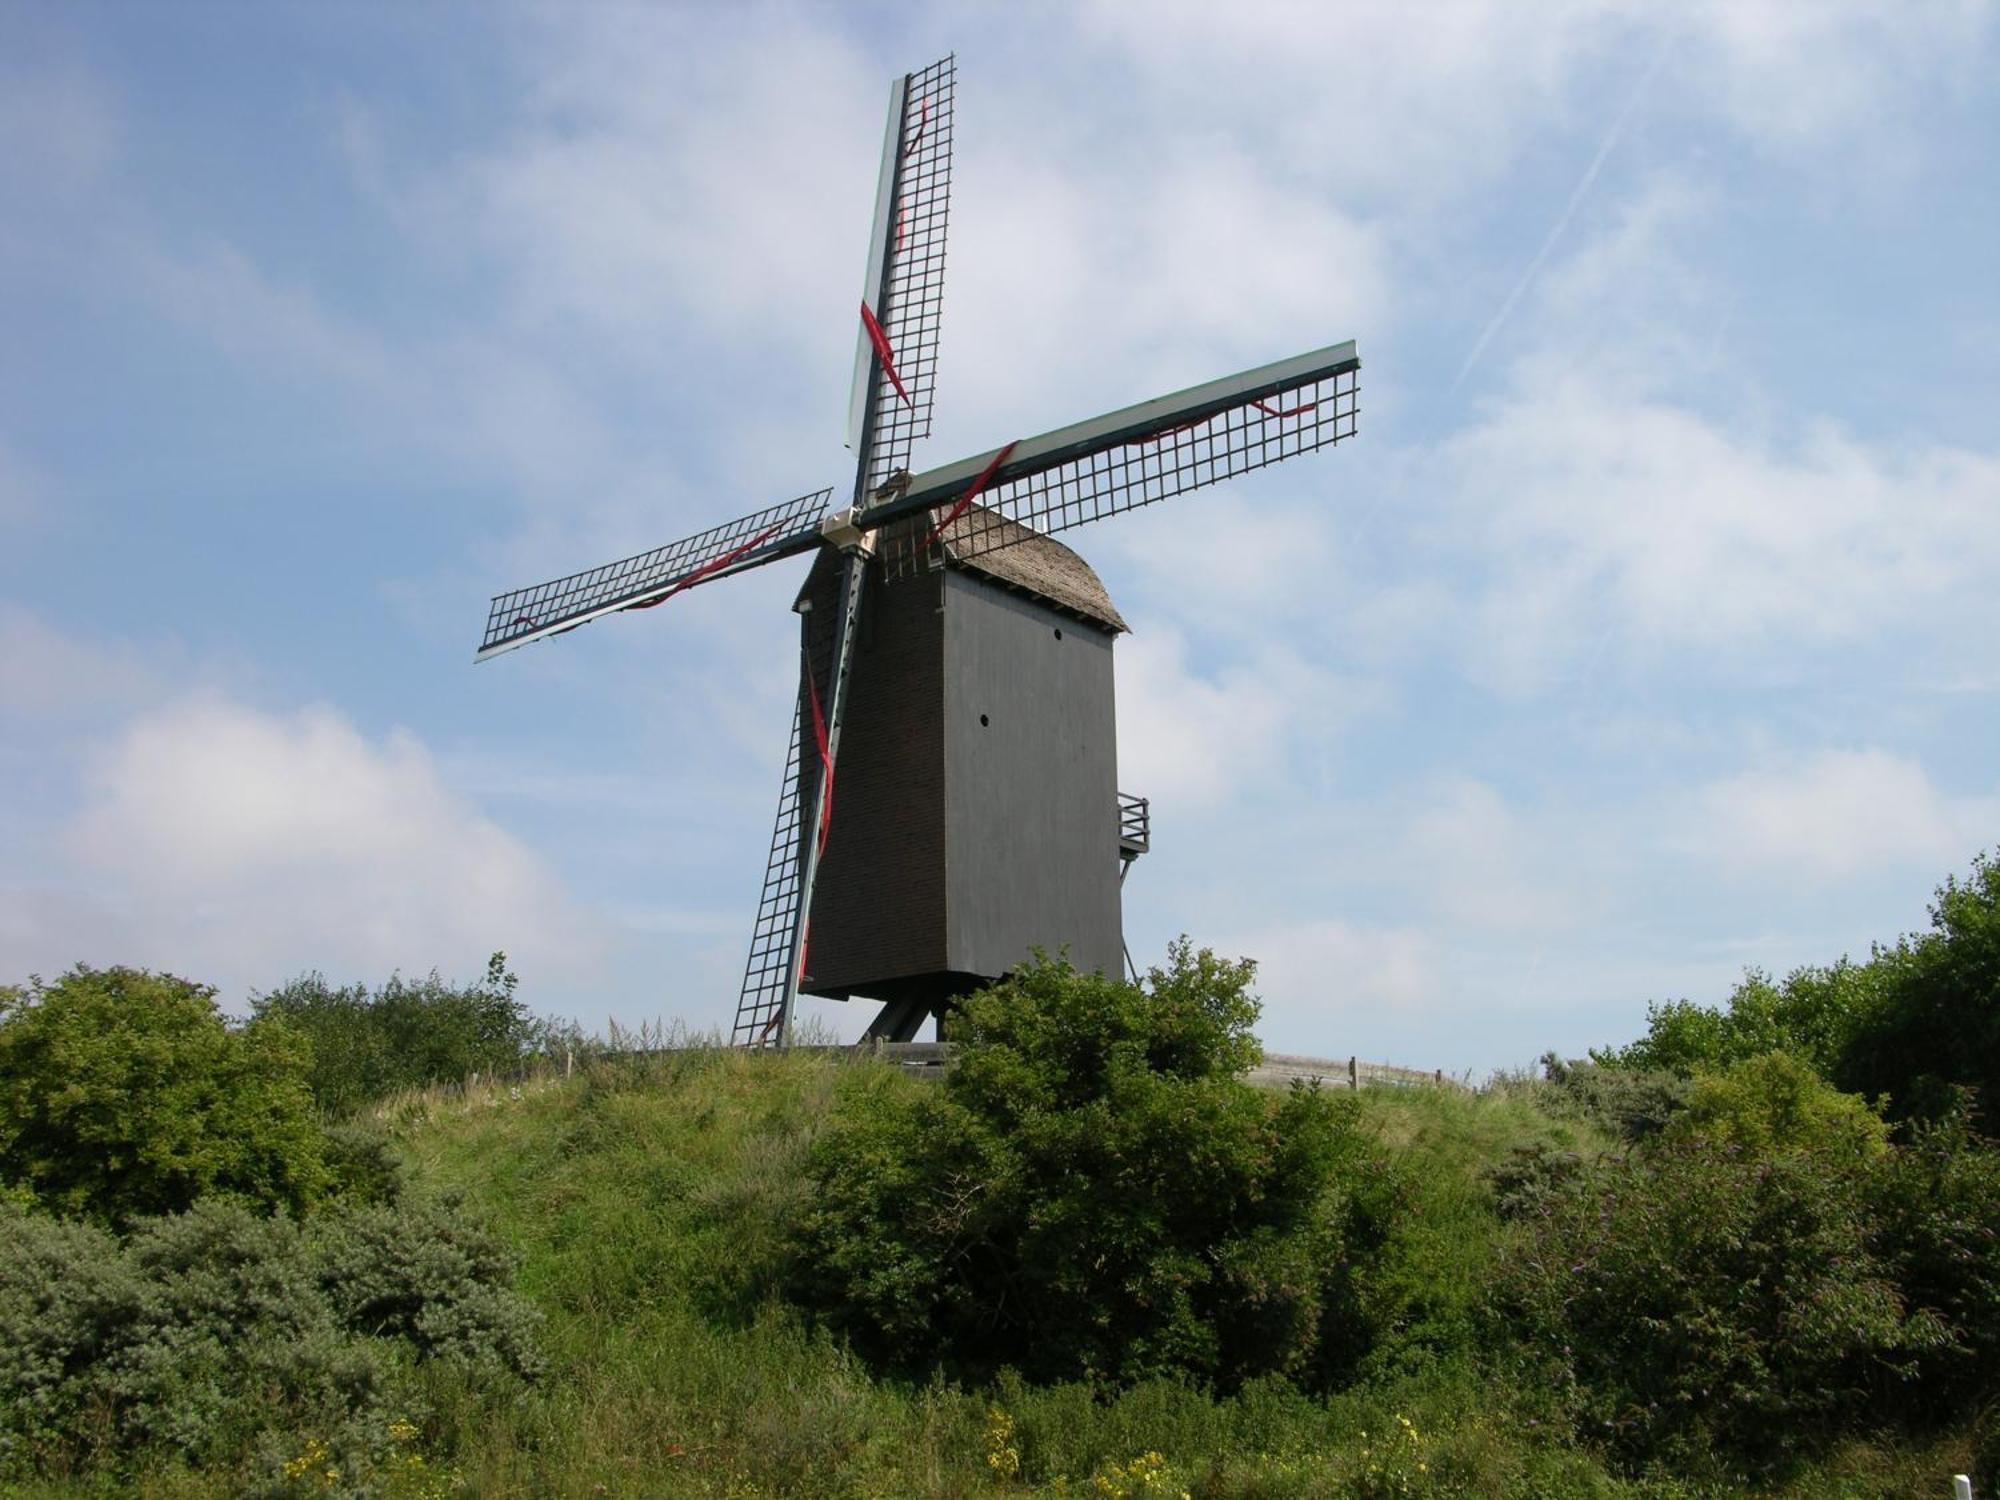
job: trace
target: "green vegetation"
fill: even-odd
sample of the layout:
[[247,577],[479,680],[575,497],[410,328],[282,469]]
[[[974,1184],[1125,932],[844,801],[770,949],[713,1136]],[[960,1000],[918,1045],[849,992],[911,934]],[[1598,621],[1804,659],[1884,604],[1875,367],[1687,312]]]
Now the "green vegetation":
[[471,1389],[510,1388],[533,1369],[534,1310],[505,1285],[513,1267],[507,1250],[447,1204],[335,1212],[303,1228],[286,1216],[258,1217],[240,1204],[216,1198],[175,1216],[135,1221],[123,1241],[90,1224],[55,1220],[0,1203],[0,1462],[18,1473],[73,1474],[108,1488],[145,1480],[194,1488],[196,1470],[209,1469],[211,1486],[233,1493],[354,1492],[382,1486],[420,1494],[433,1476],[407,1413],[423,1411],[418,1376],[439,1365]]
[[1355,1125],[1351,1100],[1300,1087],[1278,1097],[1246,1086],[1237,1075],[1258,1059],[1249,963],[1226,964],[1181,942],[1145,988],[1043,962],[969,1000],[948,1031],[960,1050],[955,1067],[936,1090],[882,1089],[847,1099],[809,1159],[810,1205],[801,1220],[794,1295],[878,1364],[917,1374],[936,1366],[983,1377],[1009,1367],[1032,1381],[1192,1377],[1233,1391],[1255,1376],[1282,1372],[1320,1385],[1327,1370],[1352,1366],[1367,1322],[1354,1316],[1356,1253],[1380,1241],[1396,1192]]
[[1663,1129],[1666,1139],[1678,1143],[1703,1140],[1735,1148],[1746,1158],[1759,1160],[1796,1152],[1813,1152],[1837,1161],[1871,1159],[1887,1148],[1889,1127],[1860,1096],[1840,1092],[1785,1052],[1774,1052],[1734,1064],[1724,1072],[1695,1079],[1685,1105]]
[[374,990],[363,984],[332,988],[320,974],[308,974],[253,1000],[252,1009],[259,1026],[281,1023],[310,1041],[315,1061],[311,1081],[314,1101],[328,1113],[344,1113],[399,1089],[523,1068],[583,1040],[574,1028],[537,1019],[516,997],[517,979],[507,968],[504,954],[494,953],[480,982],[450,985],[435,972],[414,983],[396,975]]
[[212,1194],[234,1194],[266,1207],[309,1208],[332,1184],[309,1090],[313,1053],[301,1037],[279,1024],[238,1031],[226,1026],[213,1001],[214,990],[176,978],[123,968],[96,970],[80,965],[56,983],[0,992],[0,1172],[14,1193],[54,1211],[117,1224],[140,1215],[177,1212]]
[[1719,1009],[1680,1001],[1649,1007],[1647,1034],[1628,1046],[1595,1054],[1597,1062],[1623,1069],[1664,1070],[1686,1077],[1715,1072],[1773,1051],[1786,1051],[1844,1090],[1884,1100],[1892,1120],[1940,1119],[1958,1109],[1961,1089],[1990,1104],[2000,1098],[2000,861],[1982,855],[1966,880],[1948,877],[1931,906],[1931,930],[1874,949],[1866,962],[1802,968],[1778,983],[1753,970]]
[[[1179,944],[1142,988],[1044,963],[966,1004],[955,1069],[940,1081],[841,1053],[578,1049],[575,1076],[545,1064],[557,1032],[527,1017],[499,960],[482,984],[279,991],[245,1027],[224,1025],[205,991],[158,975],[88,970],[8,996],[0,1027],[0,1484],[23,1494],[910,1496],[1460,1496],[1669,1500],[1941,1494],[1957,1470],[1988,1486],[2000,1454],[2000,1148],[1979,1109],[2000,998],[2000,880],[1987,860],[1943,890],[1930,933],[1776,985],[1752,974],[1724,1007],[1656,1006],[1647,1035],[1624,1050],[1463,1089],[1256,1092],[1236,1076],[1256,1054],[1249,968]],[[383,1094],[390,1037],[436,1017],[442,1082]],[[302,1076],[315,1042],[354,1053],[313,1076],[324,1111],[313,1115]]]

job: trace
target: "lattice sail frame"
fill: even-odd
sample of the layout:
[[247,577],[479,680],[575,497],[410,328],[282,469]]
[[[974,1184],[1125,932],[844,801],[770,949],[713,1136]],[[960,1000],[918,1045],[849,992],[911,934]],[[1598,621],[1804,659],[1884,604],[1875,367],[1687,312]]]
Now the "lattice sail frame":
[[806,695],[802,688],[798,698],[780,796],[731,1036],[731,1045],[755,1047],[776,1043],[784,1025],[792,988],[793,931],[800,902],[802,868],[800,834],[808,813],[803,806],[807,749]]
[[651,607],[693,586],[818,547],[821,540],[820,519],[827,513],[833,491],[829,488],[804,495],[654,549],[558,579],[494,596],[476,661],[567,630],[614,611]]
[[[863,298],[864,326],[858,338],[855,387],[850,403],[849,444],[858,452],[857,501],[871,495],[894,474],[907,470],[915,442],[930,435],[939,352],[954,132],[955,57],[950,56],[896,81]],[[876,329],[865,326],[872,315]]]
[[[1022,541],[1030,534],[1050,534],[1185,493],[1355,436],[1358,421],[1359,359],[1350,341],[1065,427],[913,478],[907,492],[863,519],[877,525],[885,577],[903,577],[941,562],[940,542],[947,542],[953,558],[967,559]],[[891,516],[924,513],[928,526],[888,526]]]

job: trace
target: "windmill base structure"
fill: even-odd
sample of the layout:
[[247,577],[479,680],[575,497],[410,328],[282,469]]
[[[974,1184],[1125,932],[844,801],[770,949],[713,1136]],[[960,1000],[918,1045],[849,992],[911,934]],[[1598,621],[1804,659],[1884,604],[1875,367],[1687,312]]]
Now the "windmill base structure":
[[904,1041],[961,995],[1007,974],[1040,950],[1092,971],[1131,967],[1122,939],[1122,878],[1150,843],[1149,805],[1118,790],[1112,649],[1126,625],[1094,571],[1052,533],[1196,490],[1354,436],[1360,360],[1352,342],[1334,344],[912,474],[913,445],[929,435],[939,341],[956,69],[949,58],[893,81],[861,307],[847,441],[856,454],[851,503],[837,508],[827,487],[646,552],[492,598],[480,661],[615,612],[653,608],[690,588],[796,555],[815,558],[798,596],[800,673],[792,736],[731,1040],[748,1047],[788,1043],[797,995],[883,1001],[869,1034]]

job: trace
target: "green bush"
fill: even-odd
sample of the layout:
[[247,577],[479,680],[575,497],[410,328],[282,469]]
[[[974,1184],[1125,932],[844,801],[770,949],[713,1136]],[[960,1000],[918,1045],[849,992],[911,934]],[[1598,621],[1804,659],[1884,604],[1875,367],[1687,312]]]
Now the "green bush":
[[360,984],[338,989],[313,973],[252,1000],[257,1024],[280,1023],[312,1040],[316,1061],[312,1082],[315,1101],[328,1113],[343,1113],[399,1089],[520,1069],[536,1057],[580,1039],[574,1028],[534,1017],[516,996],[518,978],[507,970],[504,953],[494,953],[481,980],[465,985],[446,984],[435,971],[418,982],[395,976],[374,991]]
[[1964,1111],[1947,1112],[1939,1122],[1914,1124],[1907,1144],[1885,1155],[1875,1169],[1872,1200],[1877,1242],[1911,1311],[1936,1318],[1946,1338],[1922,1353],[1914,1381],[1883,1394],[1921,1427],[1991,1408],[2000,1417],[2000,1151],[1972,1136]]
[[1604,1443],[1633,1462],[1668,1460],[1691,1474],[1720,1466],[1774,1467],[1866,1420],[1877,1392],[1915,1373],[1917,1358],[1949,1337],[1935,1315],[1907,1312],[1894,1280],[1898,1268],[1876,1243],[1869,1175],[1851,1155],[1801,1150],[1763,1157],[1735,1145],[1701,1140],[1664,1144],[1641,1162],[1600,1164],[1527,1212],[1496,1280],[1498,1302],[1534,1384],[1565,1394],[1578,1435]]
[[283,1216],[258,1216],[239,1203],[211,1199],[180,1215],[137,1221],[123,1245],[107,1231],[0,1204],[0,1473],[24,1474],[170,1458],[262,1475],[282,1490],[283,1465],[309,1446],[321,1477],[329,1467],[356,1485],[390,1453],[398,1437],[390,1425],[415,1405],[404,1367],[433,1359],[486,1375],[532,1375],[539,1368],[535,1313],[511,1288],[512,1259],[451,1204],[333,1212],[304,1227]]
[[1564,1060],[1552,1052],[1542,1058],[1545,1079],[1554,1092],[1551,1110],[1588,1122],[1629,1142],[1640,1142],[1663,1130],[1685,1105],[1691,1090],[1687,1079],[1668,1069],[1628,1065]]
[[[0,1457],[10,1469],[51,1454],[72,1443],[90,1440],[83,1417],[93,1406],[89,1376],[122,1347],[141,1314],[146,1290],[108,1233],[93,1225],[59,1222],[0,1200]],[[93,1425],[101,1429],[103,1419],[93,1412]]]
[[1232,1385],[1265,1372],[1307,1373],[1355,1330],[1328,1310],[1352,1300],[1350,1243],[1383,1203],[1349,1099],[1302,1088],[1277,1097],[1243,1084],[1238,1075],[1258,1058],[1251,964],[1223,962],[1181,940],[1144,987],[1042,961],[968,1000],[947,1026],[958,1051],[954,1068],[933,1092],[869,1086],[849,1091],[808,1165],[814,1193],[800,1220],[796,1293],[869,1356],[886,1363],[982,1370],[1008,1365],[1037,1380],[1076,1378],[1128,1382],[1172,1374]]
[[17,1472],[110,1461],[149,1450],[201,1462],[229,1461],[251,1447],[263,1431],[303,1428],[337,1437],[344,1463],[361,1447],[386,1441],[388,1368],[382,1352],[340,1328],[320,1287],[310,1251],[289,1219],[256,1217],[238,1204],[211,1201],[176,1217],[142,1221],[125,1247],[95,1226],[62,1223],[16,1209],[0,1209],[0,1451]]
[[488,1230],[471,1220],[454,1199],[434,1202],[357,1208],[328,1224],[321,1277],[342,1324],[361,1333],[404,1339],[418,1355],[531,1378],[541,1369],[536,1337],[540,1315],[510,1288],[516,1259]]
[[1811,1150],[1856,1161],[1880,1157],[1887,1149],[1888,1127],[1862,1097],[1838,1091],[1803,1064],[1780,1051],[1742,1061],[1721,1074],[1697,1077],[1685,1108],[1666,1129],[1669,1140],[1685,1141],[1699,1138],[1735,1146],[1759,1157],[1790,1151]]
[[54,984],[0,993],[0,1179],[53,1210],[112,1223],[185,1209],[205,1194],[232,1194],[263,1207],[307,1208],[325,1194],[330,1182],[308,1088],[312,1049],[298,1033],[281,1024],[239,1030],[228,1027],[215,1006],[212,989],[170,976],[125,968],[96,970],[80,965]]

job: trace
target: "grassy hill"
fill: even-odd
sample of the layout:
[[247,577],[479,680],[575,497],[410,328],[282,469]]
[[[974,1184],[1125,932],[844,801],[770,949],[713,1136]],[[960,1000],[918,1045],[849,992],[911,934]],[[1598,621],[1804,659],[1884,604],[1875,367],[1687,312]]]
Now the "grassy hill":
[[[1593,1125],[1552,1112],[1545,1085],[1489,1090],[1363,1090],[1364,1120],[1419,1194],[1411,1235],[1378,1274],[1410,1282],[1407,1338],[1353,1390],[1317,1401],[1275,1382],[1223,1399],[1162,1382],[1111,1395],[1078,1385],[1031,1388],[1004,1379],[989,1389],[881,1381],[777,1300],[786,1225],[803,1189],[802,1157],[842,1091],[934,1087],[882,1064],[801,1053],[781,1057],[697,1051],[597,1063],[573,1077],[405,1094],[374,1110],[405,1155],[419,1192],[460,1192],[523,1256],[519,1286],[546,1311],[547,1376],[498,1414],[439,1373],[428,1376],[434,1448],[449,1457],[461,1492],[483,1495],[962,1496],[1003,1494],[1285,1496],[1434,1494],[1657,1497],[1731,1492],[1613,1478],[1591,1455],[1540,1438],[1533,1394],[1494,1387],[1450,1355],[1451,1325],[1473,1316],[1480,1271],[1498,1240],[1486,1172],[1522,1145],[1590,1154],[1612,1145]],[[1858,1444],[1780,1493],[1859,1496],[1945,1493],[1964,1446],[1948,1443],[1918,1452]]]

